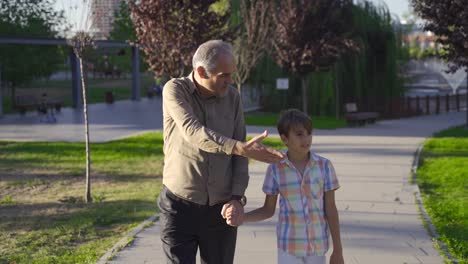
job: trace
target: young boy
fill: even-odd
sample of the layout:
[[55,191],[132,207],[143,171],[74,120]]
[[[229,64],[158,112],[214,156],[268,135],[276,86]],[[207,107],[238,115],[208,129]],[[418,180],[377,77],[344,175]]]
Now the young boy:
[[[269,164],[263,186],[263,191],[266,195],[264,206],[244,215],[244,222],[252,222],[264,220],[273,216],[275,211],[278,194],[280,195],[279,204],[280,209],[277,229],[278,263],[316,263],[325,264],[325,255],[328,249],[329,228],[333,242],[333,252],[330,259],[331,264],[344,263],[341,244],[338,213],[336,208],[334,191],[340,187],[333,166],[329,160],[310,152],[312,137],[312,121],[307,115],[297,109],[291,109],[282,113],[277,126],[281,138],[287,147],[287,159],[275,164]],[[226,210],[226,216],[228,223],[233,210]]]

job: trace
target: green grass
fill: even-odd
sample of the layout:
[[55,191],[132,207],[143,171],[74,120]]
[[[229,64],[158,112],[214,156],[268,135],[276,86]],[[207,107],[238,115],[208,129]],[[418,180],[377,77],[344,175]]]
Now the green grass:
[[3,101],[2,109],[2,113],[7,114],[12,112],[13,105],[12,107],[12,102],[10,97],[5,97],[5,95],[2,95],[2,103]]
[[34,178],[34,179],[15,180],[7,182],[6,185],[9,186],[16,187],[14,186],[19,186],[23,187],[25,186],[33,188],[38,186],[43,185],[48,183],[49,182],[43,179]]
[[91,189],[94,202],[89,204],[83,202],[84,189],[85,148],[84,143],[10,142],[0,142],[0,172],[9,174],[1,175],[0,188],[0,263],[94,263],[128,231],[156,212],[157,208],[155,201],[161,187],[163,156],[162,149],[163,141],[161,133],[149,133],[142,135],[107,143],[91,144],[91,153],[92,165],[91,169],[92,181]]
[[[89,89],[87,95],[88,103],[90,104],[101,103],[105,101],[105,93],[108,91],[112,92],[114,96],[114,100],[116,101],[121,100],[130,100],[131,96],[131,90],[128,88],[119,87],[121,88],[103,89],[96,88],[94,89]],[[67,97],[65,98],[64,99],[64,107],[71,107],[72,105],[72,99],[71,97]]]
[[[279,116],[279,113],[255,112],[250,113],[246,113],[245,118],[246,125],[267,126],[272,126],[276,127]],[[346,122],[343,118],[338,120],[333,117],[320,117],[312,117],[313,127],[319,129],[334,129],[346,127]]]
[[[267,138],[262,141],[262,144],[273,147],[274,148],[278,150],[281,150],[286,149],[286,145],[280,140],[282,139],[276,138]],[[247,140],[250,140],[251,138],[252,137],[248,137]]]
[[6,195],[1,199],[0,200],[0,205],[13,205],[15,203],[11,195]]
[[462,127],[457,127],[439,133],[425,143],[421,157],[421,165],[418,170],[417,174],[417,178],[422,194],[424,205],[433,222],[442,241],[447,244],[450,253],[461,261],[460,263],[468,263],[468,154],[468,131]]

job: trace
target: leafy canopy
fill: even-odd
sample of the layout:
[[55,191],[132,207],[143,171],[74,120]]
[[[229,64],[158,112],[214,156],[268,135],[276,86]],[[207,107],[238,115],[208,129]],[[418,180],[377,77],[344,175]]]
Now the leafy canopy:
[[444,50],[441,55],[445,59],[451,62],[451,71],[455,71],[461,67],[468,67],[468,5],[466,0],[446,0],[442,1],[438,0],[411,0],[411,3],[416,13],[426,21],[424,26],[425,30],[432,31],[436,36],[440,36],[435,40],[442,45]]
[[[55,29],[64,22],[63,14],[54,10],[52,1],[46,0],[3,0],[0,4],[0,37],[31,37],[54,38],[58,36],[58,32]],[[14,86],[38,77],[49,76],[54,70],[54,66],[61,62],[64,57],[61,49],[57,46],[7,45],[2,44],[0,50],[0,62],[2,73],[2,80],[12,84]]]
[[212,39],[222,39],[227,41],[231,40],[231,32],[228,27],[229,12],[222,14],[216,13],[211,6],[218,1],[214,0],[173,0],[169,1],[165,0],[142,0],[138,2],[131,2],[131,12],[133,17],[138,41],[147,56],[147,61],[150,66],[150,70],[154,72],[158,75],[168,75],[172,77],[178,77],[183,75],[187,68],[191,68],[191,63],[192,57],[197,47],[201,44]]
[[314,1],[306,0],[285,0],[276,2],[276,9],[273,13],[274,24],[276,25],[274,36],[273,45],[274,49],[273,56],[278,64],[292,72],[301,75],[327,68],[331,66],[339,57],[344,52],[353,47],[354,43],[347,35],[349,31],[350,21],[352,18],[351,10],[352,6],[352,1],[348,0],[318,0]]

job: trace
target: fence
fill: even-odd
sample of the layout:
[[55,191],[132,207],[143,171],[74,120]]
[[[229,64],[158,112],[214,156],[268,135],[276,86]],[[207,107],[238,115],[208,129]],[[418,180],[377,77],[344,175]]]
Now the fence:
[[466,110],[467,106],[466,94],[455,94],[453,95],[445,95],[406,97],[402,97],[390,99],[376,98],[367,98],[357,101],[359,111],[376,111],[380,113],[383,118],[396,118],[420,115],[440,114],[441,113],[455,111],[462,111]]
[[444,112],[457,111],[461,111],[462,109],[466,109],[466,95],[454,94],[456,95],[448,95],[442,96],[438,95],[434,96],[416,97],[414,98],[408,97],[407,102],[407,108],[417,109],[417,112],[421,114],[438,114]]

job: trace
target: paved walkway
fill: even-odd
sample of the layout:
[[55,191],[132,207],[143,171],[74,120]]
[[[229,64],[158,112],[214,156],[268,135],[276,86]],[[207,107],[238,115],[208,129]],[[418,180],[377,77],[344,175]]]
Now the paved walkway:
[[[91,142],[104,142],[140,133],[158,130],[162,130],[161,97],[154,97],[150,99],[143,98],[140,102],[132,101],[118,101],[113,104],[108,104],[102,103],[90,105],[88,109]],[[76,142],[85,140],[83,114],[81,109],[64,108],[62,111],[56,114],[57,122],[52,124],[40,122],[40,116],[35,112],[29,112],[23,116],[19,114],[11,114],[0,116],[0,140],[35,141],[59,141]]]
[[[345,263],[393,264],[400,263],[444,263],[436,250],[421,221],[414,194],[418,190],[417,186],[409,184],[409,177],[415,151],[424,140],[434,132],[451,126],[464,123],[464,112],[446,115],[414,118],[399,120],[381,121],[374,125],[362,128],[343,129],[332,131],[317,131],[313,139],[313,150],[329,158],[334,162],[342,187],[337,193],[337,202],[341,220],[342,236],[344,247]],[[275,235],[276,215],[270,220],[258,223],[245,224],[239,228],[235,263],[276,263],[276,240]],[[111,263],[163,263],[158,221],[138,235],[133,244],[119,253]],[[266,165],[255,161],[250,168],[251,180],[247,191],[248,201],[247,212],[262,205],[264,197],[260,190]],[[249,132],[260,132],[263,128],[249,127]]]
[[[345,259],[345,263],[377,263],[381,264],[408,263],[443,263],[421,221],[414,196],[417,187],[408,183],[414,153],[419,145],[434,132],[455,125],[464,124],[465,113],[452,113],[435,116],[426,116],[406,119],[381,121],[367,127],[332,130],[314,130],[313,151],[332,159],[342,186],[337,192],[337,202],[340,215]],[[144,131],[161,129],[160,101],[156,100],[144,100],[140,103],[130,102],[118,102],[113,105],[98,104],[90,107],[92,141],[105,141],[126,136]],[[27,140],[83,141],[82,122],[79,111],[65,109],[59,115],[57,124],[41,124],[38,117],[31,114],[23,117],[12,115],[0,118],[0,139]],[[276,215],[270,220],[258,223],[246,224],[239,228],[235,263],[276,263],[276,248],[275,233]],[[162,263],[163,264],[158,222],[137,235],[132,245],[123,249],[110,263]],[[249,200],[246,210],[251,210],[263,204],[263,197],[261,186],[266,165],[258,162],[252,162],[250,169],[251,178],[247,193]],[[263,127],[248,127],[248,132],[255,134],[263,131]],[[276,132],[274,128],[268,128],[273,137]]]

